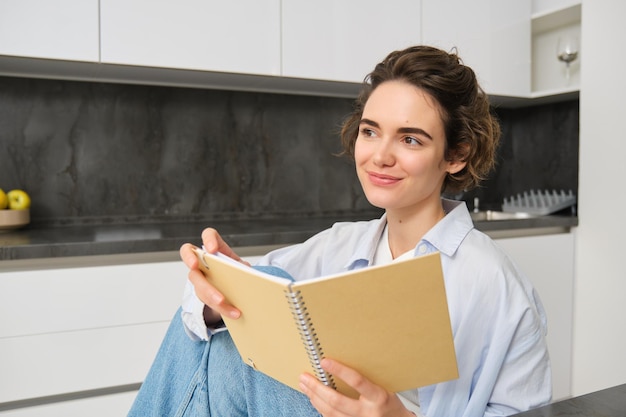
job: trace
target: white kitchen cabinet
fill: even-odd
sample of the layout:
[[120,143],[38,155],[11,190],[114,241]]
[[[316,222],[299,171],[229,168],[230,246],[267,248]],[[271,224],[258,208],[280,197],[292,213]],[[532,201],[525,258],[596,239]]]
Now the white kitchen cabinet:
[[[76,417],[80,416],[105,417],[126,415],[137,393],[135,389],[145,378],[170,323],[181,302],[188,271],[176,253],[119,255],[69,258],[38,259],[27,262],[0,261],[0,334],[0,417]],[[254,262],[270,247],[235,248],[248,262]]]
[[456,47],[464,61],[475,70],[483,87],[496,103],[530,104],[530,99],[546,100],[576,98],[579,92],[580,58],[572,65],[571,80],[564,79],[564,65],[556,60],[555,40],[564,33],[580,32],[581,0],[389,0],[382,9],[374,0],[357,0],[308,2],[301,0],[244,0],[236,2],[219,2],[215,0],[182,0],[178,2],[139,0],[60,0],[53,2],[38,0],[0,0],[0,75],[23,76],[242,90],[354,97],[362,80],[390,51],[421,43],[437,46],[447,50]]
[[[0,391],[0,410],[4,403],[37,399],[43,397],[90,392],[140,384],[147,373],[168,326],[182,299],[183,288],[187,278],[187,270],[181,261],[116,265],[86,266],[0,272],[0,350]],[[65,409],[63,404],[36,406],[29,415],[36,415],[36,410]],[[106,396],[101,397],[85,398],[76,404],[106,402]],[[5,413],[19,413],[22,408],[16,408]]]
[[488,94],[499,96],[528,97],[530,94],[531,80],[530,68],[531,46],[530,38],[531,26],[531,0],[476,0],[472,1],[460,0],[422,0],[423,42],[447,50],[456,47],[465,64],[473,68],[482,86]]
[[78,61],[99,62],[99,30],[98,23],[99,19],[98,0],[0,0],[0,55]]
[[381,8],[381,3],[375,0],[347,0],[343,1],[323,0],[313,2],[301,0],[282,0],[282,76],[289,77],[361,83],[364,78],[390,51],[421,43],[421,23],[420,7],[421,0],[388,0]]
[[269,75],[280,75],[280,0],[242,0],[233,2],[213,0],[183,0],[174,2],[165,0],[100,0],[101,56],[102,63],[223,72]]
[[[55,333],[35,334],[18,337],[8,337],[0,339],[0,354],[2,358],[12,358],[0,364],[0,385],[2,389],[0,397],[0,407],[3,402],[33,399],[49,396],[69,394],[87,391],[95,391],[141,383],[146,375],[166,331],[169,321],[160,320],[155,316],[155,322],[103,328],[89,328]],[[176,309],[169,314],[170,321]],[[77,316],[83,312],[76,311]]]
[[[578,92],[580,88],[580,64],[582,51],[580,51],[581,37],[581,12],[582,8],[581,1],[552,0],[537,6],[542,8],[532,14],[532,96],[536,98],[545,96],[566,95],[571,95]],[[557,59],[557,44],[559,39],[566,37],[575,39],[579,47],[577,59],[570,64],[569,76],[567,76],[565,63],[561,62]]]
[[548,324],[548,331],[547,340],[552,365],[553,377],[553,400],[560,400],[571,396],[571,377],[573,309],[574,269],[574,253],[575,247],[574,232],[555,234],[499,239],[495,240],[506,251],[534,285],[541,299],[547,314]]

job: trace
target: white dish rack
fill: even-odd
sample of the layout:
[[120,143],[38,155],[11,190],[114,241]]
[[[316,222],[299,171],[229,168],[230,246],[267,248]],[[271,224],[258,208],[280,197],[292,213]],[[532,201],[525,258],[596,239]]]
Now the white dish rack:
[[572,191],[566,192],[562,190],[558,192],[554,190],[550,191],[545,190],[541,191],[530,190],[503,200],[502,211],[509,212],[521,212],[538,215],[547,215],[561,210],[576,204],[576,198]]

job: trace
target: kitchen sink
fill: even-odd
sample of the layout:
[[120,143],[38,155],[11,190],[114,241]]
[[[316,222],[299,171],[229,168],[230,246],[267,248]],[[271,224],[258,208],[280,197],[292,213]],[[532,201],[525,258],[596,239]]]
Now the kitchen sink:
[[471,217],[473,221],[495,221],[510,220],[531,218],[537,216],[529,213],[519,212],[508,212],[493,210],[484,210],[482,211],[478,211],[470,212]]

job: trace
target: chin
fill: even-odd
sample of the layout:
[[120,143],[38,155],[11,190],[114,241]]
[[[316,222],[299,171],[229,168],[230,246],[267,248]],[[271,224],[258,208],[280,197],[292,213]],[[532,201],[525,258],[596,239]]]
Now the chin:
[[392,206],[389,201],[383,198],[369,197],[371,196],[366,195],[366,198],[370,204],[371,205],[377,208],[381,209],[386,210]]

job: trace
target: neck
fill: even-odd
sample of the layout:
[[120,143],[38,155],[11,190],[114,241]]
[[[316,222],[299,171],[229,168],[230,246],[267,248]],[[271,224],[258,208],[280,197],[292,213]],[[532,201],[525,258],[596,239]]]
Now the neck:
[[394,211],[387,211],[387,223],[389,238],[389,245],[394,259],[406,252],[414,248],[427,232],[446,215],[440,203],[411,213],[401,213]]

